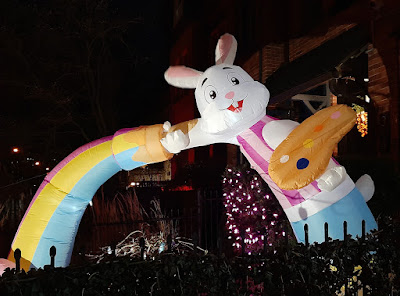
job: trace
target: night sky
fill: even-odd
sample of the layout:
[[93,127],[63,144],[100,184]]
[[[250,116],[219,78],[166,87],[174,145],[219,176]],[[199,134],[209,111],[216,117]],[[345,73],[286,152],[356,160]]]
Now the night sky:
[[[162,75],[169,65],[170,13],[168,1],[110,1],[107,7],[95,7],[99,1],[66,1],[27,1],[7,0],[0,3],[0,83],[2,107],[0,109],[0,136],[1,140],[0,159],[7,159],[13,146],[19,146],[25,154],[45,159],[62,158],[79,146],[101,137],[110,135],[122,128],[143,125],[161,123],[165,120],[161,114],[167,104],[168,86]],[[86,7],[83,3],[89,3]]]

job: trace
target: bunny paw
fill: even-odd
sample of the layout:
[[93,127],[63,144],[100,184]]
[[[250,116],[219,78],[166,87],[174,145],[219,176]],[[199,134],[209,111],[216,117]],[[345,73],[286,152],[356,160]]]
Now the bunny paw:
[[321,190],[330,192],[331,191],[336,188],[339,184],[343,182],[346,176],[346,171],[344,167],[342,166],[337,166],[329,169],[324,173],[316,180],[318,184],[318,186]]
[[171,123],[169,121],[165,121],[163,125],[163,128],[164,132],[168,132],[169,131],[171,127]]
[[178,153],[189,145],[189,138],[187,134],[184,134],[181,130],[177,130],[167,134],[165,137],[160,140],[161,143],[164,147],[167,150],[171,153],[177,154]]

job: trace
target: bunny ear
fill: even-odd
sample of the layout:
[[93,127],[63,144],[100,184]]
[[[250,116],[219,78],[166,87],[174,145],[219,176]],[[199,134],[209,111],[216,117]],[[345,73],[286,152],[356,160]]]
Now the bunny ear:
[[227,33],[220,37],[218,41],[216,48],[215,55],[216,64],[220,64],[222,63],[229,64],[233,64],[236,54],[237,46],[237,42],[234,36],[230,34]]
[[167,70],[164,75],[165,80],[171,85],[180,88],[196,88],[198,80],[203,72],[198,71],[184,66],[170,66]]

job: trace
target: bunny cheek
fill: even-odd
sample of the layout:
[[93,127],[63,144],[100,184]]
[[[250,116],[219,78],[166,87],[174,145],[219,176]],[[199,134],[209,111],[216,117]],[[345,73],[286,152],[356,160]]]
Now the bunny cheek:
[[[231,110],[229,111],[236,113],[240,113],[242,111],[243,105],[243,100],[239,100],[241,101],[236,102],[228,107],[227,110]],[[233,105],[235,104],[236,106]]]

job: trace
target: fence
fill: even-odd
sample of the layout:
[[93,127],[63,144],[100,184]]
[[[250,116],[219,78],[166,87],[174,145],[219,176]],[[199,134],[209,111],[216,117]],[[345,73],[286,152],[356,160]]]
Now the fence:
[[[112,278],[104,278],[110,283],[117,281],[121,286],[123,282],[120,277],[125,277],[129,283],[138,281],[145,286],[144,280],[154,277],[157,283],[150,286],[153,296],[155,284],[162,288],[162,283],[169,283],[170,287],[176,284],[183,291],[190,288],[186,286],[190,278],[199,291],[203,289],[205,276],[212,291],[226,292],[233,287],[237,293],[226,293],[230,295],[293,295],[397,295],[400,287],[400,282],[397,276],[400,272],[400,256],[399,248],[392,241],[394,237],[391,231],[381,231],[373,235],[363,233],[358,240],[351,239],[346,233],[347,223],[343,223],[343,241],[329,239],[329,226],[325,226],[326,236],[326,242],[319,244],[287,244],[276,247],[270,247],[264,244],[264,250],[256,254],[230,258],[217,255],[205,256],[199,252],[185,255],[174,252],[173,239],[170,234],[167,239],[167,250],[157,259],[145,259],[144,255],[145,247],[143,237],[140,241],[141,258],[123,263],[110,254],[109,259],[102,264],[94,264],[89,267],[81,267],[81,271],[77,273],[76,268],[71,275],[70,269],[63,271],[66,278],[80,277],[85,289],[93,275],[105,273],[109,270],[126,270]],[[17,281],[17,287],[22,286],[29,282],[24,275],[20,281],[12,274],[8,273],[5,279],[0,279],[0,285],[8,281]],[[20,272],[21,251],[17,249],[14,253],[16,264],[16,273]],[[51,246],[50,250],[49,267],[54,267],[56,248]],[[32,281],[44,273],[31,272]],[[175,294],[178,295],[209,295],[214,293],[209,292],[204,294]],[[60,277],[60,269],[57,276],[46,275],[51,279]],[[49,268],[44,268],[48,272],[57,269]],[[132,276],[137,277],[136,281],[132,280]],[[307,238],[307,227],[305,227],[306,236]],[[131,267],[133,274],[128,271]],[[195,278],[199,277],[197,284]]]
[[[197,245],[212,252],[223,252],[228,253],[224,245],[225,233],[225,221],[222,195],[218,189],[204,189],[195,191],[196,197],[196,207],[174,208],[167,208],[162,218],[152,218],[128,222],[109,224],[97,224],[93,225],[93,231],[98,241],[97,248],[107,245],[114,246],[125,237],[119,236],[119,240],[116,239],[116,235],[122,232],[127,235],[134,229],[138,229],[144,224],[164,222],[171,225],[177,232],[165,233],[168,235],[183,237],[195,241]],[[240,243],[241,245],[242,255],[244,255],[245,245],[245,233],[243,228],[240,232],[241,239]],[[345,221],[343,225],[343,241],[346,243],[349,237],[347,233],[347,222]],[[325,242],[329,241],[329,227],[326,222],[324,226],[325,232]],[[305,245],[309,245],[308,225],[305,225]],[[365,221],[361,221],[362,235],[361,239],[365,240]],[[286,234],[290,233],[290,227],[287,221],[284,221],[284,231]],[[288,244],[289,236],[286,235],[283,243]],[[264,239],[264,249],[267,249],[267,239]]]
[[[217,242],[223,238],[217,236],[218,240],[214,241],[213,243],[209,243],[205,234],[203,244],[199,239],[196,232],[192,232],[192,237],[187,236],[187,238],[191,238],[194,252],[195,254],[199,248],[196,247],[204,247],[205,250],[209,251],[206,245],[215,246],[214,251],[220,253],[223,251],[221,242]],[[242,252],[241,251],[242,258],[246,256],[245,248],[246,250],[245,230],[240,230],[241,240],[241,246]],[[14,253],[14,257],[16,264],[16,271],[19,272],[20,268],[21,250],[17,248]],[[347,221],[344,221],[343,226],[343,246],[345,247],[351,237],[347,234]],[[55,267],[56,246],[52,246],[49,251],[50,259],[50,266]],[[168,253],[173,251],[173,235],[168,233],[166,241]],[[143,261],[146,257],[145,254],[145,241],[142,236],[139,241],[141,258]],[[325,243],[329,243],[330,239],[329,234],[329,227],[328,223],[324,223]],[[365,242],[366,238],[365,226],[365,222],[363,219],[361,224],[362,232],[362,236],[359,238],[360,242]],[[304,227],[305,237],[305,248],[310,246],[309,240],[308,227],[306,223]],[[174,217],[172,218],[153,219],[153,221],[169,220],[172,223],[177,223],[176,221],[184,217]],[[267,254],[268,252],[269,246],[265,238],[263,245],[263,250],[258,254]],[[288,247],[289,243],[287,235],[284,241],[284,246]],[[115,254],[114,250],[110,249],[110,254]],[[217,229],[208,237],[211,237],[214,232],[219,234]],[[111,245],[115,248],[115,244]]]
[[[36,272],[16,277],[14,273],[6,272],[0,280],[0,290],[14,281],[14,287],[26,286],[37,279],[43,283],[43,276],[58,283],[61,276],[73,286],[81,289],[100,289],[98,278],[94,283],[89,280],[104,274],[105,288],[110,288],[110,283],[118,283],[118,286],[141,282],[131,289],[138,289],[138,295],[166,295],[168,291],[175,291],[173,295],[215,295],[215,291],[229,295],[306,295],[399,295],[400,287],[400,250],[398,246],[400,239],[398,226],[381,225],[381,230],[373,234],[365,234],[364,221],[361,226],[363,230],[361,237],[354,241],[347,233],[347,222],[343,226],[343,240],[330,240],[329,235],[329,225],[325,225],[325,242],[319,244],[290,244],[286,238],[281,246],[271,246],[264,244],[264,249],[257,253],[227,258],[219,252],[209,255],[199,252],[181,254],[175,251],[172,236],[167,236],[167,249],[156,259],[144,256],[145,250],[144,238],[140,238],[141,258],[136,259],[116,258],[113,253],[102,263],[83,266],[76,269],[64,269],[44,268],[45,272]],[[50,247],[49,267],[55,267],[56,247]],[[16,273],[20,272],[21,251],[17,249],[14,253],[16,264]],[[160,294],[155,293],[154,287],[159,287]],[[146,286],[150,278],[156,281]],[[177,292],[176,287],[180,287],[181,294]],[[308,229],[304,228],[306,239]],[[246,242],[242,239],[242,249]],[[59,275],[51,275],[53,270]],[[79,280],[71,282],[77,276]],[[196,247],[195,237],[192,241]],[[192,293],[195,286],[196,293]]]

